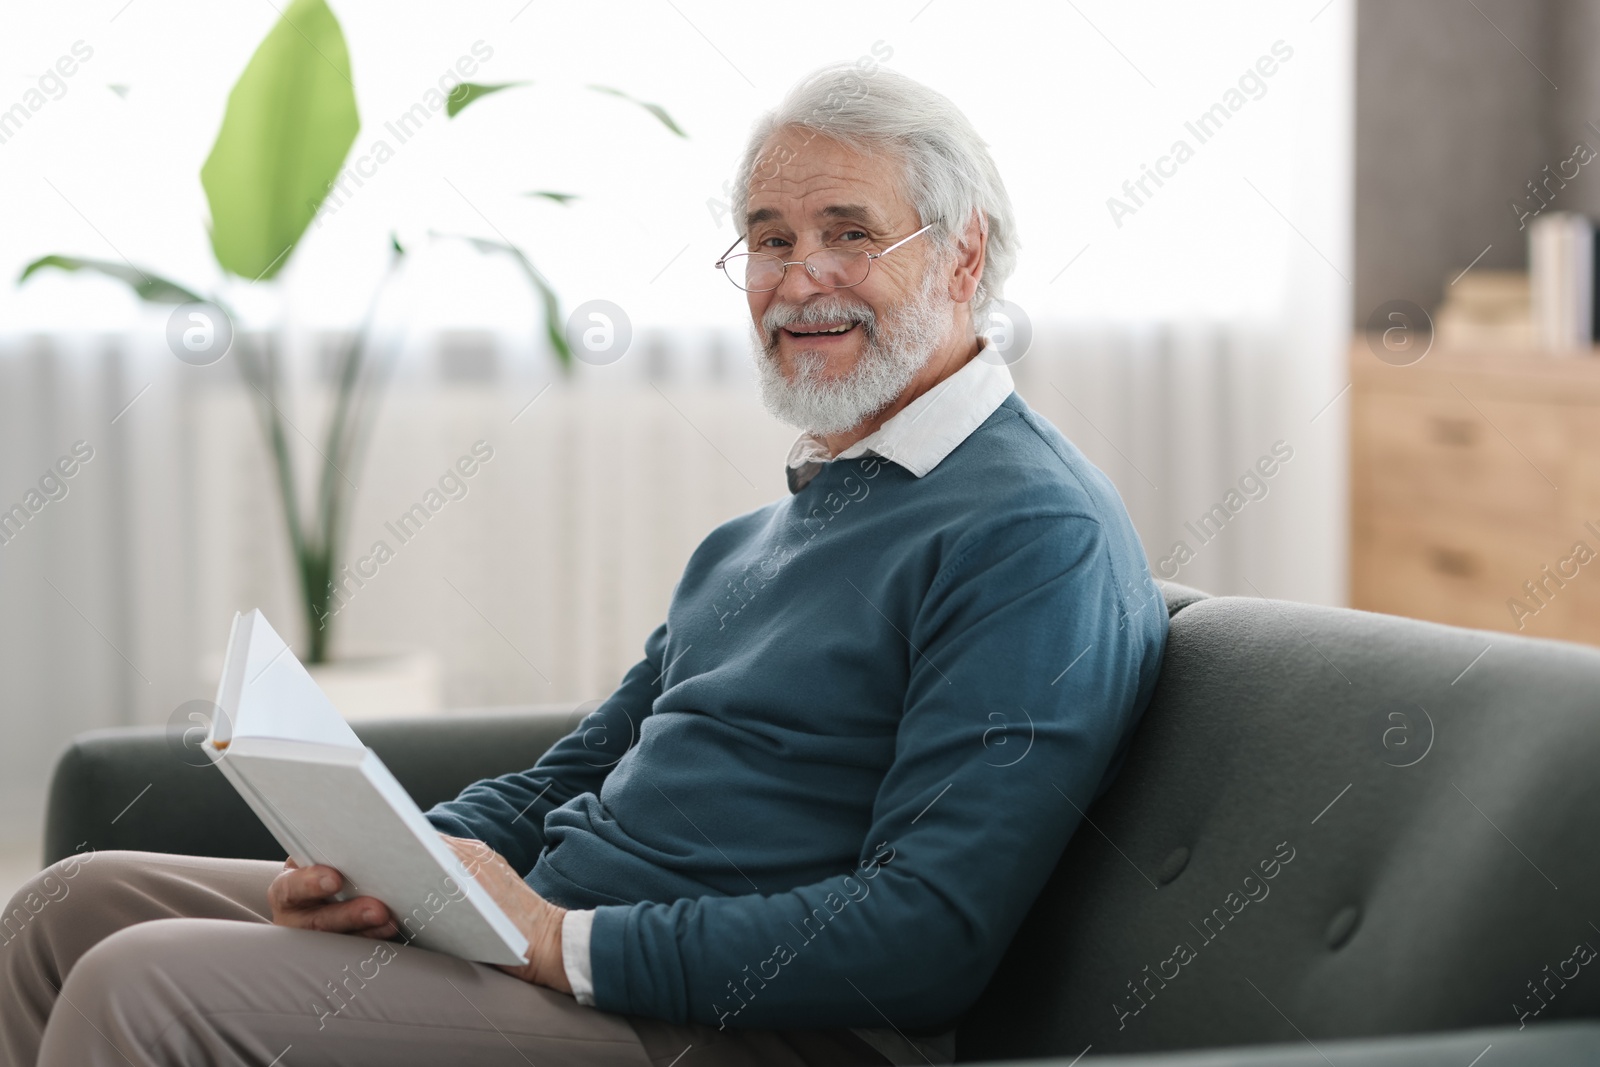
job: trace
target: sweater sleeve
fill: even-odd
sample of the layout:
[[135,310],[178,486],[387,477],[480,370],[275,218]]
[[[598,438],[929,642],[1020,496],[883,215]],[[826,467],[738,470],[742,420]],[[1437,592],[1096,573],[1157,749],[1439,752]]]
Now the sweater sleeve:
[[939,569],[905,636],[910,674],[893,758],[875,798],[871,824],[854,869],[782,892],[602,906],[594,910],[590,946],[594,1000],[602,1010],[739,1027],[938,1026],[953,1020],[979,996],[1078,824],[1120,744],[1141,713],[1141,677],[1158,665],[1164,633],[1149,622],[1126,626],[1128,576],[1117,574],[1099,521],[1083,515],[1045,515],[994,525]]
[[662,660],[668,625],[664,622],[645,639],[645,657],[631,668],[612,695],[539,758],[531,769],[473,783],[452,800],[433,805],[425,814],[435,829],[454,836],[482,841],[494,848],[524,878],[531,871],[544,846],[544,818],[551,810],[584,793],[597,793],[610,770],[637,740],[642,721],[652,712],[654,700],[661,694]]

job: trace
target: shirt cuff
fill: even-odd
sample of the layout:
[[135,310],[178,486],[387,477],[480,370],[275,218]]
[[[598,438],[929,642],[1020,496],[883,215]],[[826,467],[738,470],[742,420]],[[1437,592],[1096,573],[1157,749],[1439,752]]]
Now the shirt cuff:
[[590,934],[595,911],[591,910],[568,910],[563,917],[561,934],[564,969],[567,980],[571,986],[573,995],[579,1004],[590,1006],[595,1005],[590,956]]

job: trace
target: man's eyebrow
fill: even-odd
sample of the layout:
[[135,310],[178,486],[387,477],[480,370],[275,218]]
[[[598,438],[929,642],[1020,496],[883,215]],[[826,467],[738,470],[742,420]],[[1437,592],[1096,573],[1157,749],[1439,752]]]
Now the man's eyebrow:
[[876,218],[875,213],[867,207],[862,205],[849,204],[847,205],[830,205],[821,211],[824,216],[858,222],[867,225],[875,224]]
[[[819,210],[818,214],[825,217],[857,222],[867,225],[876,224],[876,214],[867,206],[856,204],[831,204]],[[767,207],[750,212],[746,219],[747,230],[761,223],[781,218],[781,213],[775,208]]]

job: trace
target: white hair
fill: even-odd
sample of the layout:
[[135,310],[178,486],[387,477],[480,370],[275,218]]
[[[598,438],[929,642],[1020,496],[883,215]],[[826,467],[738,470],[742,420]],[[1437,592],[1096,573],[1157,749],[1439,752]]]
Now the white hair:
[[902,191],[918,212],[920,224],[935,223],[926,236],[939,252],[935,262],[948,262],[975,210],[988,226],[984,270],[971,304],[975,333],[984,329],[992,302],[1003,298],[1003,285],[1015,267],[1018,244],[1011,202],[986,144],[965,116],[946,96],[904,75],[876,66],[866,70],[856,63],[839,63],[820,68],[797,83],[777,107],[756,121],[733,185],[733,218],[740,227],[747,215],[750,186],[759,165],[765,170],[785,159],[762,160],[761,149],[774,132],[789,127],[814,131],[865,155],[880,149],[896,156],[903,165]]

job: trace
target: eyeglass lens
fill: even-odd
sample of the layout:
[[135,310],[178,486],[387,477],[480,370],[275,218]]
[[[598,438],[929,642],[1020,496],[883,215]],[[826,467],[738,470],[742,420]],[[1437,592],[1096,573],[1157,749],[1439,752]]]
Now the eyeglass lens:
[[[861,283],[868,273],[870,262],[865,251],[844,249],[823,249],[812,253],[804,262],[809,274],[819,283],[833,287],[846,287]],[[775,289],[781,282],[785,268],[779,257],[761,253],[747,253],[729,257],[725,266],[729,278],[748,291],[764,291]]]

